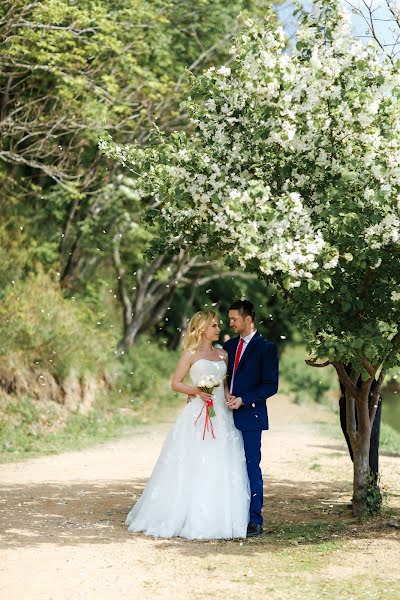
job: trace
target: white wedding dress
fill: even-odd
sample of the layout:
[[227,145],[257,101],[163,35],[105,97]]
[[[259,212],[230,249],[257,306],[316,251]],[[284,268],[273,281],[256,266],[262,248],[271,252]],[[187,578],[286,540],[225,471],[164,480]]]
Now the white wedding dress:
[[[210,431],[206,431],[203,439],[205,409],[195,425],[197,417],[205,405],[198,396],[187,404],[178,417],[166,439],[152,474],[140,498],[129,513],[126,520],[129,531],[142,532],[148,535],[167,538],[177,536],[189,539],[225,539],[246,537],[250,498],[249,486],[241,433],[235,427],[231,410],[226,407],[223,384],[213,390],[215,415],[212,419],[215,440]],[[223,380],[227,371],[224,361],[214,361],[199,359],[191,366],[190,375],[194,386],[205,375],[213,375]]]

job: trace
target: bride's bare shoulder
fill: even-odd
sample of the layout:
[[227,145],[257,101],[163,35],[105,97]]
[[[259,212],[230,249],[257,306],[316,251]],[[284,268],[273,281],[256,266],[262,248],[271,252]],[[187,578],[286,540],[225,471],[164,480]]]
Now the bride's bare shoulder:
[[192,350],[187,350],[183,351],[180,357],[180,362],[191,365],[196,359],[196,351]]
[[181,355],[178,362],[176,368],[174,378],[178,378],[181,382],[188,372],[192,365],[194,361],[194,352],[185,350]]

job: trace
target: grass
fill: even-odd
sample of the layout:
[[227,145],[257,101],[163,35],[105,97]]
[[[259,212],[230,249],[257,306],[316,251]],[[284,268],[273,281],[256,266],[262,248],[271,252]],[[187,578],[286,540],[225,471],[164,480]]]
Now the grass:
[[[276,514],[277,524],[268,528],[263,536],[240,542],[217,543],[198,549],[207,559],[205,568],[214,577],[227,582],[228,587],[225,594],[234,599],[247,596],[245,590],[254,595],[287,600],[325,599],[362,600],[372,598],[387,600],[397,597],[400,591],[400,584],[397,571],[393,569],[385,573],[383,565],[384,557],[372,543],[385,543],[387,534],[382,526],[385,518],[367,520],[356,525],[350,515],[323,521],[312,520],[308,522],[288,523]],[[215,595],[209,597],[223,598],[217,582]],[[195,597],[199,599],[205,597],[203,593]],[[370,541],[371,549],[365,550]],[[376,560],[370,561],[375,554]]]
[[[144,407],[138,412],[122,406],[118,406],[118,401],[106,408],[101,400],[97,402],[94,409],[87,415],[73,414],[68,417],[61,428],[55,431],[51,431],[51,419],[39,428],[37,412],[34,401],[27,397],[8,405],[7,412],[15,417],[12,421],[6,419],[4,415],[0,421],[0,463],[12,462],[35,457],[59,453],[70,450],[78,450],[120,436],[126,429],[149,422],[148,406]],[[152,416],[152,421],[156,422],[164,419],[167,411],[174,410],[178,399],[174,397],[170,402],[160,402],[156,414]],[[19,424],[14,426],[16,418]]]
[[386,423],[382,422],[381,426],[380,445],[380,449],[386,452],[400,455],[400,432],[399,432]]
[[[60,289],[58,281],[47,273],[30,274],[26,279],[21,279],[6,288],[0,307],[0,327],[2,334],[0,338],[0,359],[4,367],[36,367],[51,374],[58,383],[65,380],[71,372],[97,374],[101,368],[105,369],[112,360],[116,341],[116,333],[109,321],[109,315],[100,317],[85,301],[76,302],[75,297],[65,298]],[[97,323],[104,323],[100,327]]]
[[[52,430],[54,423],[51,415],[47,414],[47,420],[43,420],[39,414],[35,401],[27,397],[7,403],[0,422],[0,463],[12,462],[28,458],[51,454],[59,453],[66,450],[79,449],[95,443],[109,439],[118,435],[125,426],[138,424],[140,420],[135,417],[125,416],[120,412],[105,412],[99,405],[88,415],[73,414],[68,417],[59,429]],[[60,416],[55,413],[55,420]]]
[[[400,432],[399,432],[386,423],[382,422],[381,424],[380,443],[380,451],[400,456]],[[344,437],[340,427],[339,416],[337,416],[337,422],[331,421],[319,421],[316,423],[322,433],[328,437],[331,437],[342,442],[344,449],[346,445]]]
[[[12,462],[40,456],[58,453],[68,450],[80,449],[97,442],[104,441],[119,434],[124,424],[118,414],[106,419],[102,412],[95,410],[88,416],[78,415],[73,415],[67,420],[62,430],[55,432],[41,432],[37,433],[26,423],[17,430],[3,424],[0,436],[0,463]],[[128,424],[136,424],[135,420],[128,420]]]
[[309,544],[316,545],[327,542],[329,546],[336,543],[332,536],[338,536],[345,531],[346,525],[344,522],[336,521],[331,523],[323,522],[310,522],[283,524],[271,532],[269,536],[270,541],[301,544]]
[[[377,566],[368,567],[368,561],[363,558],[353,571],[354,552],[363,557],[363,540],[352,539],[344,524],[340,523],[318,525],[313,523],[279,528],[280,538],[273,533],[251,540],[218,544],[207,552],[206,564],[202,567],[217,584],[212,595],[203,592],[193,597],[200,599],[206,596],[220,598],[228,595],[233,599],[245,597],[247,588],[249,594],[268,596],[275,599],[301,600],[311,598],[318,600],[326,599],[361,600],[372,598],[387,600],[397,597],[396,593],[400,588],[396,573],[380,575]],[[227,586],[223,593],[218,585],[218,580],[225,581]]]

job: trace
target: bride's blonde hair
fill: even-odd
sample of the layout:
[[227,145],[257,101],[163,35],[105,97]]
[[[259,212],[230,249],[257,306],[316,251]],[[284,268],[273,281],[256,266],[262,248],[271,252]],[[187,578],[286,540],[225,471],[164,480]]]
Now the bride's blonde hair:
[[216,313],[212,311],[199,311],[193,315],[188,324],[183,340],[183,350],[186,351],[191,350],[193,351],[198,349],[203,334],[211,323],[212,319],[216,317]]

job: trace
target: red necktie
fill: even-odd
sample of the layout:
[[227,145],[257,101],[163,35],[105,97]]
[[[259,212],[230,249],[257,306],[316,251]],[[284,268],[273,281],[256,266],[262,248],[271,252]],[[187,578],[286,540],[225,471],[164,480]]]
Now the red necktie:
[[233,376],[235,375],[240,359],[244,343],[244,339],[242,338],[240,338],[235,357],[234,367],[233,372]]

